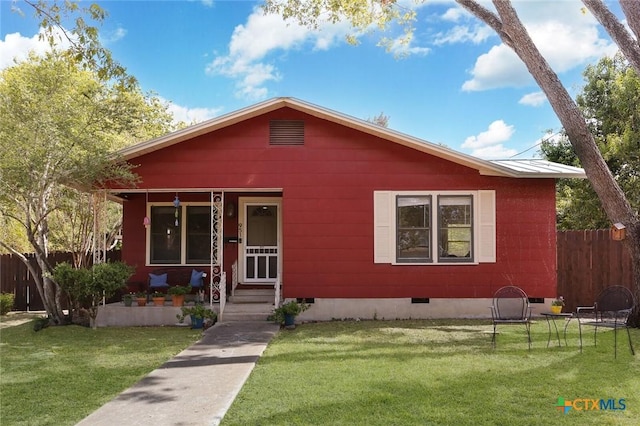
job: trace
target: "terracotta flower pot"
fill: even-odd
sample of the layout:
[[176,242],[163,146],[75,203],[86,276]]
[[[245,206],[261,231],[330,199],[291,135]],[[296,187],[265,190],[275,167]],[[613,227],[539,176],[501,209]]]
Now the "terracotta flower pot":
[[155,306],[164,306],[165,298],[166,297],[153,297],[152,299]]
[[178,295],[174,294],[173,296],[172,294],[172,305],[175,307],[181,307],[184,305],[185,295]]
[[136,298],[137,305],[140,306],[146,306],[146,298],[142,297],[143,298]]

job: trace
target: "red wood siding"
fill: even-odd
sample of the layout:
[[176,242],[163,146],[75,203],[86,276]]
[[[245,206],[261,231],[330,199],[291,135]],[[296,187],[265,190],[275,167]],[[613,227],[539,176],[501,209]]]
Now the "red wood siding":
[[[497,288],[510,284],[520,285],[531,297],[554,297],[556,287],[555,210],[555,183],[553,179],[512,179],[482,176],[475,170],[453,163],[289,109],[282,109],[206,135],[136,158],[134,164],[141,164],[135,171],[143,177],[141,188],[282,188],[283,240],[283,280],[285,297],[360,297],[385,298],[408,297],[490,297]],[[497,262],[493,264],[447,266],[398,266],[373,263],[373,190],[472,190],[492,189],[496,191],[497,238]],[[132,197],[125,205],[123,258],[132,264],[144,265],[144,196]],[[273,119],[305,120],[305,146],[269,146],[269,122]],[[234,256],[235,244],[225,248],[225,256]]]

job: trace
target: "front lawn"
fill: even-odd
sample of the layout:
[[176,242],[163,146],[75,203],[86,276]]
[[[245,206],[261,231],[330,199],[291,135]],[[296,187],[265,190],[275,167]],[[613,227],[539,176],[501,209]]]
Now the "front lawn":
[[[0,422],[1,426],[18,425],[73,425],[129,387],[153,370],[200,338],[201,331],[173,327],[133,328],[101,328],[97,330],[76,326],[50,327],[35,333],[31,323],[0,329]],[[18,317],[6,316],[3,320],[14,320]]]
[[[224,419],[222,425],[473,425],[635,425],[640,424],[640,355],[631,356],[625,332],[618,334],[618,357],[614,360],[612,332],[598,333],[598,347],[593,347],[593,329],[588,327],[583,354],[579,351],[577,322],[570,322],[568,334],[569,347],[557,348],[557,341],[547,348],[547,325],[544,319],[538,319],[532,328],[533,349],[528,351],[524,326],[501,326],[496,350],[491,348],[490,323],[478,321],[382,321],[336,322],[299,325],[294,331],[282,331],[270,344]],[[575,402],[575,407],[566,414],[556,408],[559,398]],[[579,399],[605,400],[605,410],[593,410],[593,402],[575,401]],[[640,347],[640,330],[633,329],[632,340]]]

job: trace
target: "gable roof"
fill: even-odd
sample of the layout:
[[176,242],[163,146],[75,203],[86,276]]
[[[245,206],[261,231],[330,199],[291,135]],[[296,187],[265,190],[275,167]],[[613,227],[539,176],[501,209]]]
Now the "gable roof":
[[238,123],[281,108],[286,107],[384,139],[446,160],[478,170],[480,174],[485,175],[521,178],[587,178],[583,169],[538,159],[528,160],[485,160],[456,151],[441,145],[436,144],[344,114],[290,97],[275,98],[214,118],[157,138],[139,143],[123,149],[118,152],[122,159],[129,160]]

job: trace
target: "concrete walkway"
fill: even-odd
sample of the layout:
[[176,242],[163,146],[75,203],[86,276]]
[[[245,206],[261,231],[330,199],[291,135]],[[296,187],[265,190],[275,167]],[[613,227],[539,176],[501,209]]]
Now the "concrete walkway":
[[189,425],[206,426],[219,424],[269,342],[279,329],[279,325],[269,322],[239,322],[219,323],[204,332],[202,339],[188,348],[77,424],[83,426],[146,425],[163,426],[176,425],[185,426]]

